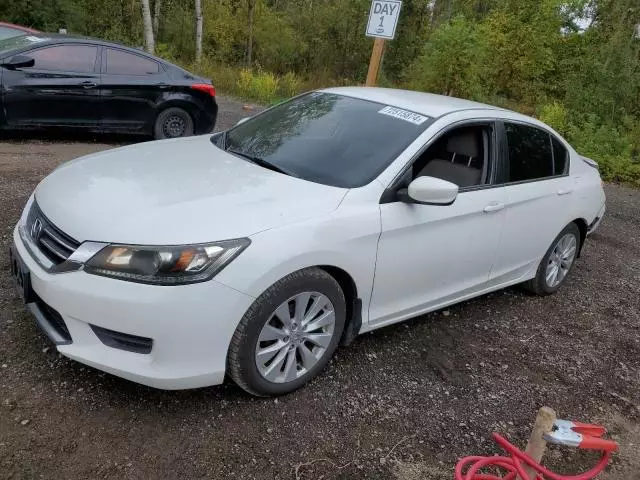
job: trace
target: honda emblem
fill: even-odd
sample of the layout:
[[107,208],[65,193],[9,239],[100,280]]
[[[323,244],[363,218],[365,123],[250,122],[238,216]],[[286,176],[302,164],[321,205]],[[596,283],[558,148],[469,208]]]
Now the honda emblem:
[[33,223],[30,230],[31,237],[35,240],[38,240],[41,234],[43,227],[42,221],[38,218],[36,218]]

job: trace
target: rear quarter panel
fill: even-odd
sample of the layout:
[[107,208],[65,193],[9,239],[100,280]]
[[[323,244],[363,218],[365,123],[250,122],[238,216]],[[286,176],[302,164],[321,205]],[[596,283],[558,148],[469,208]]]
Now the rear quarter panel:
[[570,175],[573,181],[574,188],[573,203],[573,213],[576,218],[583,218],[589,226],[595,220],[598,214],[607,201],[605,195],[602,185],[602,181],[599,173],[597,169],[583,161],[578,153],[571,149],[570,152],[571,156]]

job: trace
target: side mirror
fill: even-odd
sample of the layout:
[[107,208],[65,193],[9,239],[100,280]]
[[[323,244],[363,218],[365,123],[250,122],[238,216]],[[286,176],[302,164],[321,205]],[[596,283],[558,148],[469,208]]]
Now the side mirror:
[[408,203],[414,203],[430,205],[449,205],[453,203],[457,197],[459,190],[458,185],[438,178],[427,176],[421,176],[412,181],[409,185],[407,189],[402,189],[398,191],[398,198],[402,201]]
[[250,119],[252,117],[242,117],[236,124],[236,126],[240,125],[244,123]]
[[3,62],[2,66],[13,70],[18,68],[31,67],[35,66],[35,61],[33,58],[26,55],[16,55],[11,58]]

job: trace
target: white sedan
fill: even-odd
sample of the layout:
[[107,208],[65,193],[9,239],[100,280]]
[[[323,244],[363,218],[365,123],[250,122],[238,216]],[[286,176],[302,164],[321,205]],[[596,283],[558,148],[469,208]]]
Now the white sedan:
[[543,295],[554,293],[565,281],[589,233],[597,227],[605,212],[605,198],[596,162],[581,157],[562,137],[540,121],[506,110],[453,98],[400,90],[360,88],[338,88],[311,92],[274,107],[220,134],[140,144],[90,155],[62,165],[41,182],[28,202],[13,235],[12,270],[27,307],[62,355],[136,382],[169,390],[221,384],[226,374],[252,395],[287,394],[312,379],[324,368],[340,343],[347,344],[360,334],[515,284],[525,283],[531,291]]

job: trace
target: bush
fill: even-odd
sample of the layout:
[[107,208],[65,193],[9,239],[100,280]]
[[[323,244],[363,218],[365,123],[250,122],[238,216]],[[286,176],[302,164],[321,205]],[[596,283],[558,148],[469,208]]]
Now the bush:
[[274,74],[267,72],[259,72],[253,76],[251,87],[251,97],[254,98],[260,102],[266,103],[274,99],[277,93],[279,80]]
[[280,78],[280,91],[285,98],[289,98],[301,93],[302,83],[300,79],[294,72],[289,72]]
[[570,123],[568,127],[568,139],[579,153],[593,159],[599,163],[601,175],[604,180],[640,186],[640,162],[634,159],[633,139],[633,130],[628,131],[605,124],[601,124],[599,119],[592,115],[585,118],[582,122]]
[[480,89],[478,73],[481,44],[476,28],[465,17],[460,16],[438,27],[423,48],[422,53],[408,69],[405,73],[405,81],[409,89],[423,90],[434,93],[462,97],[474,97]]
[[239,77],[237,81],[237,88],[240,95],[247,97],[251,96],[252,88],[253,76],[252,72],[248,69],[242,69],[239,73]]
[[259,71],[255,73],[248,69],[241,69],[237,83],[238,94],[244,98],[250,98],[262,103],[271,103],[276,97],[279,80],[275,75],[269,72]]
[[568,114],[566,108],[562,105],[556,102],[549,104],[545,104],[540,107],[538,116],[541,121],[549,125],[559,133],[564,136],[566,136],[568,132]]

